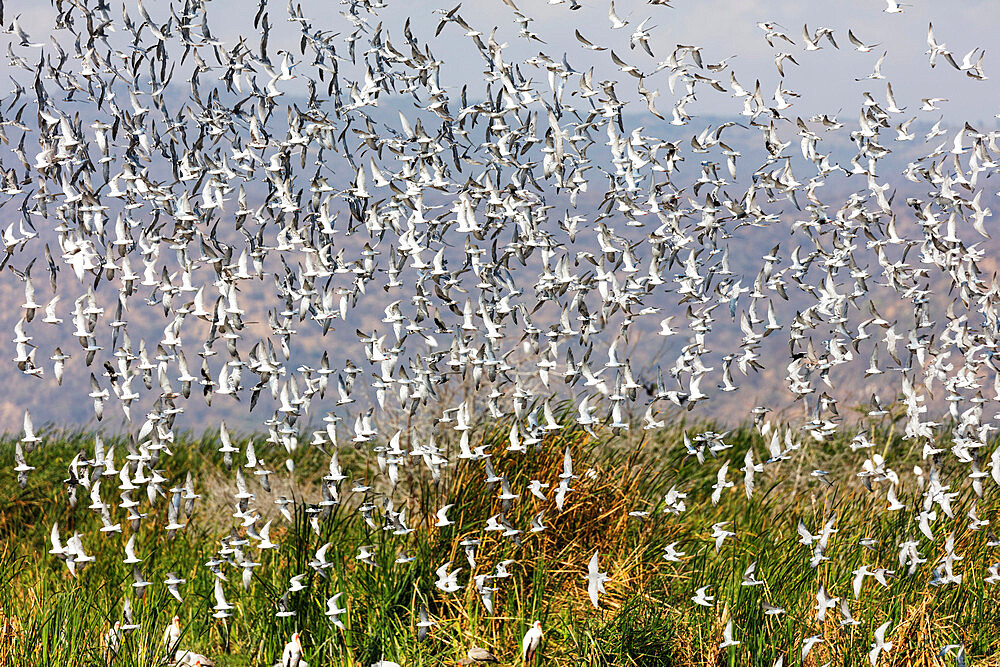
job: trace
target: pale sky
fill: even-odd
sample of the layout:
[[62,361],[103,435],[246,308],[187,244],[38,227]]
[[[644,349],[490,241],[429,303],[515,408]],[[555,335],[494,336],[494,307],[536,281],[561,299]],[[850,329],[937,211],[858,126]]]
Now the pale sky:
[[[558,60],[565,52],[572,67],[581,71],[595,65],[595,81],[612,78],[619,80],[619,97],[635,99],[636,79],[618,71],[608,52],[586,51],[573,35],[576,28],[593,43],[613,48],[618,56],[649,74],[677,44],[701,46],[705,63],[716,63],[727,57],[741,85],[749,89],[758,78],[765,96],[772,94],[779,77],[773,61],[776,53],[791,53],[800,66],[786,62],[784,87],[802,94],[794,113],[803,117],[817,113],[836,113],[838,108],[855,115],[864,90],[884,101],[886,81],[891,81],[898,103],[923,121],[934,121],[942,114],[950,124],[963,120],[994,125],[1000,109],[1000,88],[994,79],[975,81],[940,60],[933,70],[928,64],[927,27],[932,21],[937,42],[945,44],[959,62],[973,48],[988,48],[982,64],[987,75],[1000,76],[997,52],[989,47],[1000,18],[1000,4],[992,0],[914,1],[902,13],[886,14],[883,0],[837,0],[825,3],[812,0],[675,0],[673,7],[654,6],[638,0],[615,0],[616,13],[629,25],[612,31],[607,0],[581,0],[582,9],[571,12],[569,3],[553,4],[540,0],[515,0],[518,7],[533,20],[528,28],[545,40],[546,45],[519,37],[513,9],[499,0],[466,0],[458,13],[485,35],[497,25],[497,40],[508,44],[503,58],[520,61],[542,52]],[[458,88],[470,83],[470,96],[482,87],[483,61],[462,29],[455,23],[446,26],[439,37],[433,37],[439,18],[434,9],[451,9],[458,3],[386,0],[387,7],[370,20],[372,29],[380,20],[394,45],[403,45],[402,24],[409,17],[416,40],[431,44],[435,57],[444,62],[442,86]],[[231,45],[242,35],[253,49],[259,40],[251,24],[258,5],[251,0],[212,0],[208,3],[211,30]],[[19,14],[22,26],[39,42],[49,33],[53,8],[35,0],[7,0],[5,21]],[[296,1],[316,29],[339,32],[343,40],[353,29],[343,15],[347,5],[323,0]],[[270,0],[268,4],[272,26],[269,53],[284,48],[298,55],[297,26],[287,21],[287,2]],[[697,103],[687,111],[721,116],[739,113],[741,101],[701,86]],[[840,51],[824,42],[820,51],[805,51],[802,36],[803,23],[812,31],[822,26],[834,30]],[[631,32],[647,17],[655,59],[628,45]],[[646,88],[662,90],[656,106],[669,110],[671,99],[666,70],[645,79]],[[772,48],[756,24],[763,21],[780,23],[796,45],[777,40]],[[149,0],[143,5],[157,23],[168,19],[170,2]],[[919,112],[921,97],[947,97],[941,112]],[[856,52],[846,37],[849,27],[865,44],[879,44],[869,53]],[[889,52],[881,68],[886,80],[854,80],[868,75],[882,52]],[[522,65],[523,74],[542,82],[546,72]],[[111,16],[120,21],[122,1],[111,0]],[[128,13],[137,16],[136,2],[127,0]],[[721,81],[728,89],[728,72],[721,73]]]

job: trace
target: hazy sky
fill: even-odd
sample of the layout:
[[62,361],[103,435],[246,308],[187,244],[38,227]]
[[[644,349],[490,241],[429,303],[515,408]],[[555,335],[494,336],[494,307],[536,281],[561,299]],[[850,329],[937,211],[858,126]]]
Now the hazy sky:
[[[734,56],[730,63],[740,83],[749,89],[758,78],[766,98],[773,94],[778,77],[773,58],[780,52],[791,53],[800,65],[786,63],[784,88],[801,93],[792,112],[803,117],[816,113],[857,112],[864,90],[884,101],[886,81],[892,82],[897,102],[922,120],[936,120],[942,113],[950,121],[993,122],[1000,109],[1000,89],[995,80],[975,81],[941,61],[931,70],[926,53],[928,23],[933,22],[937,41],[946,44],[957,60],[976,47],[989,47],[1000,16],[1000,3],[993,0],[915,1],[900,14],[886,14],[883,0],[841,0],[818,2],[811,0],[676,0],[671,8],[634,0],[616,0],[616,13],[630,24],[612,31],[607,0],[581,0],[582,9],[571,12],[569,3],[553,4],[539,0],[515,0],[519,8],[533,19],[529,28],[547,42],[543,44],[519,37],[513,9],[499,0],[465,1],[458,13],[485,35],[496,25],[498,41],[507,42],[504,59],[522,61],[541,52],[559,60],[564,52],[575,70],[596,67],[594,80],[617,79],[620,98],[635,98],[636,81],[611,62],[609,52],[586,51],[574,36],[574,27],[594,43],[613,48],[618,56],[649,74],[679,44],[701,46],[706,64]],[[386,0],[387,7],[370,19],[372,29],[380,20],[395,45],[403,45],[402,24],[409,17],[418,42],[429,42],[437,59],[444,61],[442,85],[457,89],[468,82],[470,97],[482,87],[483,60],[457,23],[446,26],[438,38],[433,38],[439,17],[433,10],[454,8],[455,3]],[[242,35],[253,48],[259,40],[251,24],[258,4],[250,0],[209,0],[210,25],[214,33],[231,44]],[[36,0],[7,0],[6,21],[17,15],[34,40],[42,41],[50,29],[52,8]],[[349,35],[353,28],[343,15],[347,6],[322,0],[297,1],[315,28]],[[284,48],[298,55],[297,26],[287,21],[287,2],[270,0],[268,7],[273,28],[269,52]],[[696,103],[688,107],[688,113],[735,114],[743,107],[740,101],[701,85]],[[807,52],[801,37],[803,24],[834,29],[840,51],[823,42],[822,50]],[[655,58],[628,46],[632,30],[648,16]],[[656,106],[669,112],[672,98],[667,86],[668,70],[647,77],[645,87],[662,90]],[[773,21],[783,25],[795,46],[779,41],[769,47],[757,22]],[[144,6],[157,22],[168,20],[170,4],[164,0],[146,0]],[[919,112],[922,97],[948,97],[940,112]],[[880,44],[868,54],[856,52],[846,37],[849,28],[866,44]],[[889,52],[881,68],[886,80],[854,80],[869,75],[879,55]],[[983,64],[986,74],[1000,76],[996,52],[988,49]],[[522,72],[542,83],[547,75],[544,70],[522,65]],[[113,18],[120,21],[122,1],[110,0]],[[124,3],[133,17],[138,15],[134,0]],[[718,75],[728,88],[728,71]]]
[[[935,69],[928,67],[926,25],[933,20],[937,41],[945,43],[958,59],[973,48],[986,45],[1000,10],[994,2],[916,3],[901,14],[884,14],[884,1],[866,0],[748,2],[736,0],[676,0],[674,8],[651,6],[642,1],[615,0],[617,14],[630,25],[612,31],[607,1],[581,0],[584,8],[572,12],[568,3],[553,5],[541,0],[514,0],[533,20],[529,26],[546,44],[520,38],[514,10],[500,0],[467,0],[458,13],[486,36],[497,25],[496,40],[509,44],[502,52],[505,62],[519,62],[522,75],[535,79],[535,90],[546,90],[547,71],[524,63],[541,51],[558,61],[563,55],[578,72],[594,67],[594,81],[614,79],[621,99],[636,99],[636,79],[619,71],[607,52],[586,51],[573,35],[576,28],[592,42],[613,48],[617,55],[647,73],[645,87],[662,91],[656,105],[668,117],[675,96],[668,91],[668,70],[652,73],[659,61],[666,60],[677,44],[701,47],[705,64],[727,59],[739,82],[750,90],[759,78],[765,99],[770,99],[779,78],[773,59],[778,52],[791,53],[800,65],[785,63],[784,88],[801,93],[786,116],[808,117],[818,113],[839,114],[845,123],[856,123],[865,90],[884,103],[886,80],[854,80],[868,75],[883,52],[889,51],[881,70],[893,85],[898,105],[907,107],[906,115],[895,118],[898,123],[912,115],[921,123],[932,123],[943,115],[952,126],[966,119],[976,125],[996,126],[994,115],[1000,111],[1000,70],[994,54],[988,51],[982,63],[989,81],[975,81],[941,61]],[[458,24],[447,24],[436,39],[437,8],[452,9],[453,3],[387,1],[388,7],[369,19],[372,32],[381,19],[385,33],[397,49],[404,50],[403,23],[412,15],[412,30],[419,44],[430,43],[435,58],[443,61],[441,84],[455,93],[467,84],[471,101],[482,99],[484,60]],[[208,3],[211,31],[232,46],[242,37],[255,53],[259,37],[252,25],[258,3],[245,0],[213,0]],[[20,0],[6,3],[6,24],[17,15],[34,42],[48,41],[54,12],[48,4]],[[272,60],[279,60],[278,51],[285,48],[300,59],[298,27],[287,20],[287,2],[273,0],[267,5],[273,27],[269,48]],[[354,29],[341,4],[307,0],[300,4],[315,29],[339,33],[341,41]],[[696,118],[702,114],[735,116],[742,108],[743,101],[701,84],[687,112]],[[841,48],[837,50],[824,41],[822,50],[806,52],[801,35],[804,22],[812,32],[821,26],[832,29]],[[631,32],[648,16],[655,58],[628,46]],[[756,24],[761,21],[780,22],[796,45],[778,41],[771,48]],[[165,23],[170,15],[169,2],[148,0],[143,5],[157,23]],[[847,39],[848,27],[866,44],[880,43],[870,54],[856,52]],[[949,98],[940,111],[920,112],[921,97]],[[648,133],[664,137],[676,129],[650,117]],[[173,84],[184,87],[192,63],[189,58]],[[68,53],[75,51],[66,31],[55,35]],[[114,20],[121,20],[121,0],[108,0]],[[729,89],[729,71],[714,74],[705,69],[702,74],[718,78]],[[282,87],[289,95],[281,103],[292,102],[295,80]],[[202,76],[202,93],[219,71]],[[170,57],[180,59],[181,49],[175,42],[170,46]],[[131,16],[139,16],[135,0],[125,4]],[[359,61],[369,39],[358,39]],[[112,43],[124,49],[124,36],[119,33]],[[898,148],[900,156],[923,145]],[[347,58],[347,45],[341,44],[337,52]],[[30,59],[30,49],[14,49]],[[634,104],[635,111],[644,111],[644,104]],[[357,81],[357,71],[344,76]],[[202,57],[215,64],[207,50]],[[78,109],[88,104],[79,97]],[[308,71],[308,61],[298,71]]]

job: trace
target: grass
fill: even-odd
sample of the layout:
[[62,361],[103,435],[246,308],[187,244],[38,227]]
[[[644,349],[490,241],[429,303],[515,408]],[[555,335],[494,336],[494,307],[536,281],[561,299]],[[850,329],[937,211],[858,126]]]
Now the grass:
[[[192,472],[200,497],[185,529],[166,535],[166,497],[151,505],[141,488],[143,524],[135,534],[142,575],[153,584],[139,597],[122,547],[133,528],[117,508],[116,479],[104,478],[102,496],[122,519],[123,534],[103,534],[86,489],[79,489],[75,509],[66,502],[67,463],[79,452],[92,452],[95,433],[49,431],[27,460],[36,467],[23,491],[9,471],[0,478],[0,665],[106,665],[101,637],[122,614],[123,599],[130,598],[138,630],[128,633],[115,665],[145,667],[158,661],[162,631],[175,612],[182,619],[183,645],[214,657],[220,666],[272,665],[292,632],[299,630],[311,665],[368,664],[383,657],[413,667],[454,663],[472,645],[487,646],[509,663],[517,660],[520,638],[536,618],[546,630],[541,665],[771,665],[782,655],[786,665],[865,665],[875,628],[888,620],[892,650],[880,658],[879,665],[945,665],[938,648],[960,642],[976,664],[1000,664],[1000,592],[983,581],[988,566],[1000,559],[985,530],[970,530],[967,515],[975,501],[979,518],[997,521],[998,495],[989,478],[979,499],[961,469],[935,471],[951,484],[953,520],[938,512],[933,542],[920,534],[914,516],[921,498],[912,468],[921,462],[919,449],[897,439],[890,419],[867,432],[877,448],[850,452],[851,430],[821,442],[804,439],[790,460],[766,466],[751,500],[745,497],[738,468],[748,447],[764,459],[765,440],[751,424],[726,433],[726,448],[702,465],[684,452],[683,437],[713,428],[679,419],[655,435],[584,431],[571,425],[549,433],[525,454],[506,451],[510,423],[479,424],[471,440],[489,452],[495,470],[508,478],[520,499],[503,508],[498,485],[487,488],[482,461],[460,460],[435,485],[423,464],[409,466],[392,495],[396,512],[405,507],[408,535],[383,529],[383,506],[374,495],[349,492],[352,478],[372,479],[376,464],[364,448],[342,446],[339,457],[349,479],[340,484],[343,502],[311,525],[321,477],[328,472],[326,454],[306,446],[293,452],[297,487],[284,470],[285,451],[276,452],[261,438],[254,438],[257,455],[273,469],[271,493],[265,493],[249,473],[247,482],[280,550],[267,552],[245,545],[245,555],[260,562],[245,592],[233,552],[222,566],[227,599],[236,607],[228,620],[212,619],[214,575],[205,567],[238,520],[232,519],[234,487],[213,435],[181,437],[156,464],[169,488]],[[885,482],[868,492],[853,473],[875,452],[884,453],[900,479],[899,496],[907,510],[886,512]],[[76,531],[95,560],[74,577],[49,551],[48,532],[57,521],[64,541]],[[494,612],[487,611],[470,580],[470,568],[460,541],[480,537],[474,574],[492,573],[497,563],[510,559],[510,577],[495,580]],[[813,533],[834,516],[836,529],[821,564],[810,568],[811,549],[799,543],[796,527],[801,518]],[[832,596],[847,597],[859,626],[842,626],[836,608],[820,623],[814,613],[819,584]],[[586,564],[595,550],[610,578],[597,610],[586,595]],[[952,533],[961,584],[930,585]],[[576,478],[561,513],[552,500],[567,446],[572,453]],[[862,565],[896,571],[884,588],[869,577],[858,601],[850,590],[853,571]],[[462,569],[460,590],[447,596],[434,587],[435,568],[447,561]],[[522,532],[520,545],[485,528],[487,519],[501,511]],[[898,559],[899,542],[915,538],[924,561],[909,575]],[[730,460],[729,480],[736,482],[714,506],[708,499],[721,461]],[[341,591],[346,629],[341,632],[323,616],[327,598]],[[303,573],[308,588],[287,597],[291,618],[274,617],[291,576]],[[684,513],[665,512],[664,496],[672,486],[687,494]],[[285,521],[272,506],[278,494],[296,498],[294,522]],[[161,583],[171,570],[187,580],[178,604]],[[318,548],[328,542],[331,567],[319,573],[308,565]],[[422,605],[438,622],[421,641],[415,624]],[[711,525],[722,522],[738,535],[716,550]],[[12,470],[14,439],[0,441],[0,470]],[[529,495],[526,484],[534,478],[551,484],[546,502]],[[716,603],[708,609],[691,603],[696,590],[708,584]],[[753,561],[764,586],[741,586],[742,573]],[[374,545],[377,568],[355,559],[359,545]],[[719,649],[724,626],[731,620],[739,646]],[[437,529],[435,511],[447,502],[454,525]],[[525,529],[543,508],[546,531],[532,534]],[[801,661],[802,641],[815,634],[824,639]],[[662,559],[665,545],[685,552],[682,564]],[[376,503],[371,526],[357,509],[364,500]],[[822,463],[834,485],[830,486],[808,474]],[[128,443],[108,437],[120,466]],[[764,615],[764,601],[787,610],[784,615]],[[403,550],[417,558],[403,565],[393,562]],[[863,536],[874,539],[871,549],[857,545]],[[646,518],[628,516],[639,509],[650,513]]]

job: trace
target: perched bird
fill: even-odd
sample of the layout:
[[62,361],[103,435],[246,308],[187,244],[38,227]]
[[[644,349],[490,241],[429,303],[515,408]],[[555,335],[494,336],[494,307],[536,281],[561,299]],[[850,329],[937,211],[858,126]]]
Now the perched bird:
[[499,663],[500,661],[495,655],[486,649],[478,647],[473,647],[468,650],[466,657],[459,660],[457,664],[465,666],[480,663]]
[[543,635],[541,622],[536,620],[525,634],[522,640],[521,647],[521,652],[522,662],[527,665],[533,664],[539,651]]
[[275,667],[309,667],[303,658],[303,650],[300,640],[300,636],[297,632],[292,634],[290,641],[285,644],[280,660]]
[[182,632],[179,617],[174,615],[164,632],[162,642],[164,646],[164,653],[165,659],[172,657],[179,649],[179,644]]
[[178,650],[174,655],[173,664],[179,667],[215,667],[215,662],[203,655],[185,650]]

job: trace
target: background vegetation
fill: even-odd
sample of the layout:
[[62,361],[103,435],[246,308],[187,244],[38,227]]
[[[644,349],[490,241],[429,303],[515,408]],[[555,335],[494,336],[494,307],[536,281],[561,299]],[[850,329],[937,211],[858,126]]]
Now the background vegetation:
[[[366,665],[383,657],[410,666],[453,664],[471,645],[487,646],[507,662],[518,661],[520,638],[536,618],[546,630],[541,665],[773,665],[780,655],[786,665],[856,665],[866,661],[875,628],[889,620],[893,649],[879,660],[881,665],[952,665],[955,657],[938,657],[944,644],[963,644],[973,664],[1000,664],[998,588],[984,581],[989,566],[1000,559],[990,529],[970,530],[968,514],[975,501],[979,518],[995,521],[998,493],[990,479],[978,500],[968,480],[952,484],[954,519],[938,518],[933,543],[921,535],[913,518],[921,498],[912,465],[931,466],[918,449],[894,438],[891,417],[866,434],[877,447],[852,451],[847,444],[856,432],[805,443],[789,460],[767,465],[749,502],[738,470],[749,447],[758,461],[766,457],[766,441],[752,424],[727,432],[718,458],[730,460],[729,479],[736,482],[714,507],[709,498],[719,462],[704,466],[685,452],[684,437],[713,427],[676,420],[663,430],[589,433],[571,425],[550,433],[526,454],[506,452],[510,423],[481,424],[472,437],[521,496],[505,515],[523,529],[542,508],[547,531],[521,534],[522,545],[486,532],[471,573],[459,541],[481,535],[488,518],[500,512],[499,487],[487,488],[483,461],[461,460],[436,483],[414,463],[395,491],[396,511],[405,502],[409,535],[384,530],[378,511],[372,528],[356,509],[373,495],[350,492],[352,478],[369,479],[376,463],[361,450],[342,445],[342,502],[313,529],[306,502],[320,499],[318,480],[328,472],[328,456],[305,445],[293,454],[297,479],[314,483],[292,488],[277,452],[255,437],[256,452],[275,471],[270,495],[246,475],[279,550],[244,549],[258,562],[249,591],[243,591],[238,567],[224,565],[226,597],[236,608],[227,620],[212,619],[214,575],[203,565],[220,550],[219,536],[229,532],[235,486],[212,437],[185,437],[158,461],[168,489],[192,472],[200,498],[186,529],[166,535],[166,501],[137,508],[148,515],[136,537],[142,575],[154,584],[138,599],[131,566],[121,562],[131,526],[123,520],[123,535],[98,533],[100,519],[81,488],[75,510],[66,503],[66,464],[77,452],[93,452],[94,433],[48,431],[30,459],[36,467],[23,491],[11,472],[0,477],[0,665],[107,665],[100,639],[122,613],[123,598],[132,597],[137,630],[129,633],[115,664],[127,667],[158,663],[162,631],[175,612],[182,620],[184,646],[205,653],[222,665],[271,665],[292,632],[299,630],[310,665]],[[900,478],[899,495],[907,510],[887,512],[884,484],[868,492],[854,474],[873,453],[890,453]],[[62,561],[48,554],[50,529],[57,521],[64,540],[78,531],[94,561],[73,578]],[[801,518],[813,533],[834,516],[837,525],[822,563],[810,568],[811,549],[799,543],[795,527]],[[858,625],[841,625],[837,609],[816,621],[816,591],[822,583],[830,596],[847,597]],[[487,612],[469,575],[488,573],[507,558],[512,576],[495,580],[494,613]],[[586,592],[586,564],[596,549],[610,578],[596,610]],[[953,534],[960,584],[932,586],[947,534]],[[552,502],[566,447],[571,448],[576,478],[561,513]],[[850,590],[854,571],[862,564],[894,571],[885,588],[869,578],[858,601]],[[434,570],[446,560],[461,568],[462,590],[447,596],[434,587]],[[898,561],[899,542],[916,538],[925,560],[910,577]],[[287,598],[295,617],[274,617],[291,576],[303,573],[308,587]],[[340,631],[323,615],[327,598],[341,591],[346,631]],[[183,605],[171,598],[162,582],[169,570],[185,578]],[[297,499],[294,523],[283,520],[272,502],[280,494]],[[662,498],[673,487],[686,494],[684,513],[668,513]],[[326,541],[332,567],[319,574],[307,564]],[[420,640],[416,623],[422,604],[438,623]],[[12,470],[14,439],[0,442],[0,470]],[[719,521],[736,534],[717,550],[711,527]],[[717,602],[710,608],[694,605],[690,598],[705,584]],[[544,503],[525,491],[532,478],[550,483]],[[355,559],[359,545],[375,545],[377,568]],[[742,574],[754,560],[763,586],[741,586]],[[435,528],[435,512],[447,501],[454,526]],[[815,634],[824,639],[801,661],[802,640]],[[719,649],[728,620],[740,645]],[[668,543],[685,554],[680,564],[662,558]],[[809,475],[822,460],[832,485]],[[115,484],[106,484],[102,496],[117,508]],[[764,601],[787,610],[784,615],[764,615]],[[417,557],[407,564],[394,563],[401,550]]]

